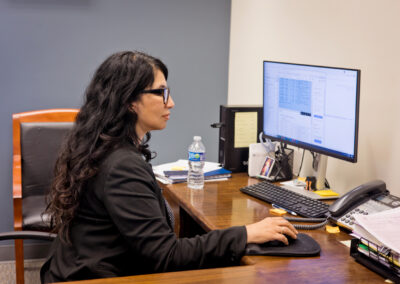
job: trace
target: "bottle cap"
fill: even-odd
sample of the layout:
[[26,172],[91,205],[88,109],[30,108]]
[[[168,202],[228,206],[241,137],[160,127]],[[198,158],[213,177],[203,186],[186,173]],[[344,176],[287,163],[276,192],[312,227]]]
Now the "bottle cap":
[[201,141],[202,137],[201,139],[201,136],[194,136],[193,139],[195,141]]

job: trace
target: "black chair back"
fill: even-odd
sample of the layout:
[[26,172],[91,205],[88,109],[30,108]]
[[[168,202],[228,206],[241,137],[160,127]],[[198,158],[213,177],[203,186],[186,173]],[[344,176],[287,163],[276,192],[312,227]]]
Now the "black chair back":
[[21,123],[21,160],[22,182],[23,223],[22,226],[24,230],[49,230],[48,218],[41,216],[46,207],[45,201],[45,197],[51,185],[53,176],[55,163],[63,141],[65,137],[73,126],[72,122],[37,122],[33,123]]

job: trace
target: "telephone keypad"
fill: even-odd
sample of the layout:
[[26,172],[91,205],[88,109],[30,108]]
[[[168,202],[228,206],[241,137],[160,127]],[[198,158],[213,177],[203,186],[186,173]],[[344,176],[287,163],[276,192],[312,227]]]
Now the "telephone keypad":
[[355,221],[354,214],[370,215],[368,214],[370,213],[374,213],[386,210],[388,209],[388,207],[374,200],[368,200],[368,201],[356,208],[348,212],[344,216],[339,219],[339,225],[341,222],[343,226],[347,228],[353,230],[354,228]]

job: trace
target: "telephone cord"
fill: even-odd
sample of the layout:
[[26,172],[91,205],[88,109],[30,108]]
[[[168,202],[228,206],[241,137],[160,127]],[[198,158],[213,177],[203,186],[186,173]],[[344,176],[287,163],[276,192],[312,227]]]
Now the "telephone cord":
[[294,222],[308,222],[315,223],[320,222],[322,223],[311,225],[307,225],[293,224],[293,225],[296,229],[307,230],[312,230],[320,228],[324,226],[329,222],[328,218],[306,218],[288,217],[284,217],[286,220]]

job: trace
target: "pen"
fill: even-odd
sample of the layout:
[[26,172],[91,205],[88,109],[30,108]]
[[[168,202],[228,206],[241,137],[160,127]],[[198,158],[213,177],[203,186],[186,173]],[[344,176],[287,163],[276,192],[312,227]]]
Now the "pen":
[[279,209],[282,209],[286,211],[290,214],[296,216],[298,215],[296,213],[292,211],[282,207],[275,204],[272,204],[272,207]]

